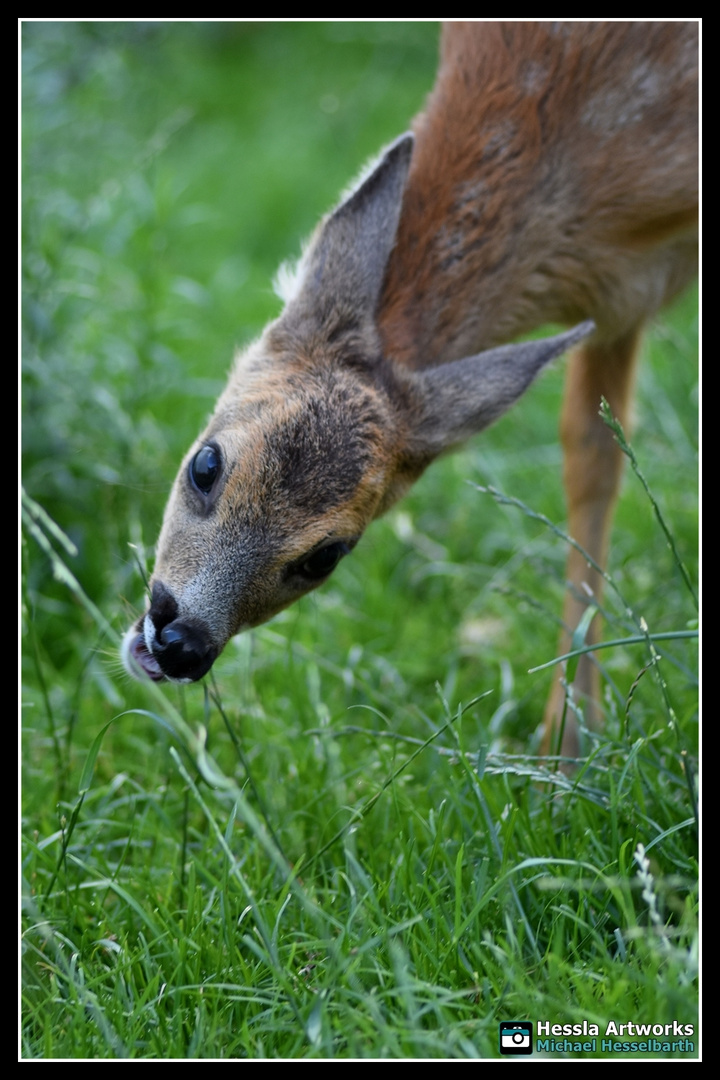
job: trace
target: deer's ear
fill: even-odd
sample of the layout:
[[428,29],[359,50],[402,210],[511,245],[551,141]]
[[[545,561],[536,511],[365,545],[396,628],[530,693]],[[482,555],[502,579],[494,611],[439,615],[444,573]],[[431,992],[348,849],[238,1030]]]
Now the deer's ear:
[[410,456],[428,461],[485,428],[508,410],[522,394],[547,363],[593,332],[595,326],[592,321],[586,321],[567,332],[545,339],[500,347],[450,363],[413,374],[419,410],[411,425],[407,448]]
[[372,319],[375,314],[386,265],[395,241],[403,194],[414,143],[414,135],[407,133],[391,144],[371,170],[319,227],[301,264],[297,302],[311,309],[320,303],[324,310],[340,307],[345,311],[355,312],[360,319]]

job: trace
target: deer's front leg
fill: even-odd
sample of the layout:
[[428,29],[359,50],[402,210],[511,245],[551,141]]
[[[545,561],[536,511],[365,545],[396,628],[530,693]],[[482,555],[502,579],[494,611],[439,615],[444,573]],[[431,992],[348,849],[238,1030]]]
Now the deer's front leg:
[[[564,454],[564,481],[568,506],[568,532],[600,567],[605,567],[612,517],[622,475],[623,455],[599,414],[601,398],[606,397],[612,412],[627,429],[640,333],[638,329],[613,343],[591,342],[574,353],[569,362],[561,424],[561,436]],[[567,588],[563,617],[564,627],[558,647],[558,655],[569,651],[571,637],[589,603],[602,601],[603,578],[576,549],[570,548],[567,566]],[[542,754],[559,753],[572,757],[578,756],[580,748],[577,720],[571,710],[567,710],[561,744],[558,745],[565,700],[561,671],[555,678],[545,712]],[[598,727],[601,721],[599,672],[592,658],[587,656],[580,659],[574,683],[574,698],[582,707],[589,727]],[[595,616],[585,640],[589,644],[599,640],[599,616]]]

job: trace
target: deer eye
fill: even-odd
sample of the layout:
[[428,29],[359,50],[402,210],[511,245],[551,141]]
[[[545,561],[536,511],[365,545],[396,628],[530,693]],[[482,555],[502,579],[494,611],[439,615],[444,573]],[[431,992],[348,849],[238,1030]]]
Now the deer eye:
[[327,545],[316,551],[301,563],[297,565],[297,570],[301,575],[310,580],[320,580],[330,574],[342,557],[351,550],[351,545],[343,541],[338,541]]
[[203,495],[209,494],[220,471],[221,464],[219,451],[215,447],[208,445],[201,448],[190,462],[189,471],[190,480],[195,488]]

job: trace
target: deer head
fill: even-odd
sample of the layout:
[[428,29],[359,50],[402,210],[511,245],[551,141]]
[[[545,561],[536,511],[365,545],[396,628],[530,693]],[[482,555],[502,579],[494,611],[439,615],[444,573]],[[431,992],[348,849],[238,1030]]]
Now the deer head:
[[369,523],[392,505],[436,457],[492,423],[516,401],[545,364],[592,331],[592,322],[546,340],[501,347],[433,368],[413,372],[383,354],[376,319],[386,265],[395,240],[414,140],[408,133],[391,145],[366,177],[320,225],[298,269],[292,293],[282,314],[237,361],[210,421],[183,461],[165,512],[151,584],[151,607],[124,636],[123,655],[127,669],[136,676],[190,683],[204,676],[231,637],[263,622],[327,579],[341,559],[354,548]]

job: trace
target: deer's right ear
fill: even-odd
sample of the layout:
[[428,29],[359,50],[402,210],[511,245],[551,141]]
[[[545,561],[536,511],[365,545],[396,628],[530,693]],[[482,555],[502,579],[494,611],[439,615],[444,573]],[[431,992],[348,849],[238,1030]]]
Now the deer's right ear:
[[313,310],[320,302],[325,312],[330,307],[352,312],[364,319],[374,319],[386,265],[395,241],[402,203],[402,198],[411,158],[414,141],[413,133],[406,133],[388,147],[378,162],[320,226],[301,264],[299,288],[295,302]]
[[407,450],[410,456],[426,462],[459,444],[488,426],[506,412],[523,393],[546,364],[595,331],[595,324],[589,319],[568,331],[548,338],[495,348],[460,360],[411,374],[416,413],[411,424]]

